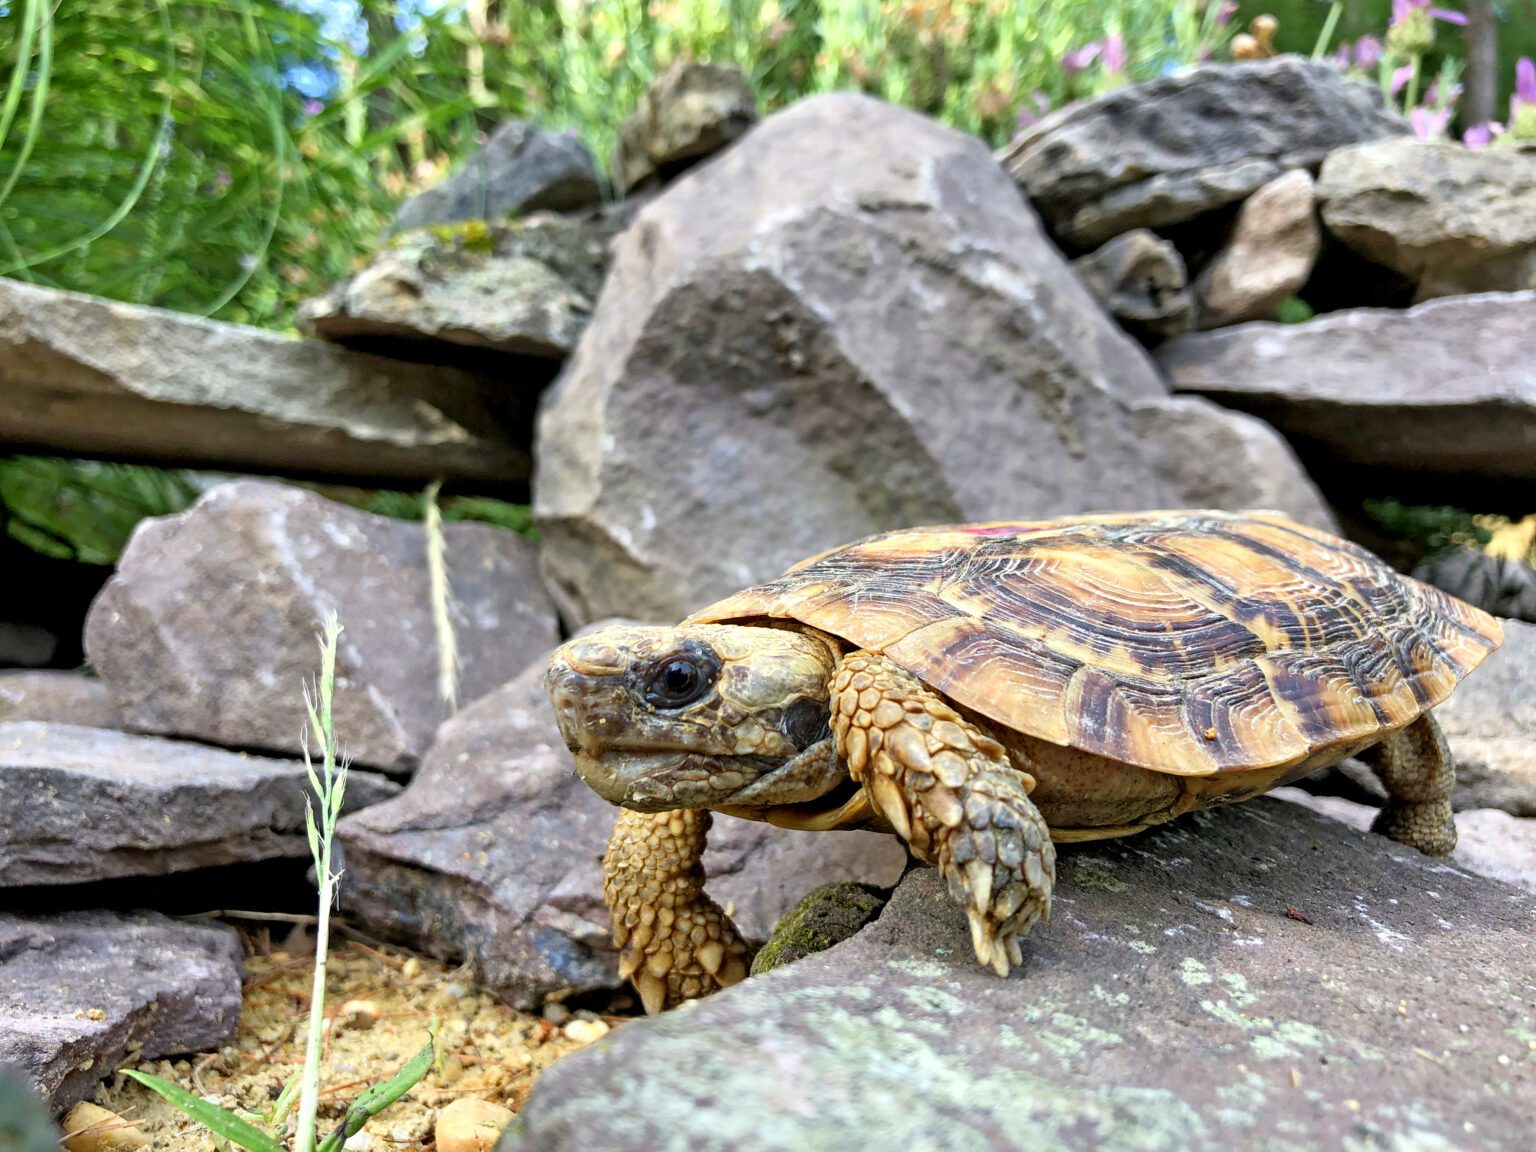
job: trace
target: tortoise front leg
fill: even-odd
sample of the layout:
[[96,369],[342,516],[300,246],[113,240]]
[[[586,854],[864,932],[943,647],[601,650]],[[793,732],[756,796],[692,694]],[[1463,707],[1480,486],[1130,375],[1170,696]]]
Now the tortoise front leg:
[[1006,977],[1011,965],[1023,962],[1019,941],[1039,918],[1048,914],[1056,859],[1045,821],[1028,797],[1035,781],[1012,764],[1004,747],[962,716],[944,698],[883,656],[858,650],[845,656],[835,673],[832,690],[832,726],[839,752],[878,810],[921,859],[940,868],[953,897],[966,908],[977,959]]
[[1427,713],[1359,755],[1375,771],[1388,793],[1387,803],[1372,825],[1372,830],[1431,855],[1446,855],[1453,851],[1458,839],[1450,800],[1455,784],[1454,764],[1440,728],[1431,714]]
[[620,953],[619,977],[633,981],[648,1015],[741,981],[747,975],[752,953],[725,912],[705,892],[701,861],[712,816],[705,810],[677,810],[647,813],[621,809],[604,858],[604,894],[611,913],[615,943]]

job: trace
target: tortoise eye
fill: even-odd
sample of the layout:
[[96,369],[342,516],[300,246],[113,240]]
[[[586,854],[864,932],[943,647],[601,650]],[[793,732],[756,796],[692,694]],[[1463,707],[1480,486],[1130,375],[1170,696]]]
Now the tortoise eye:
[[691,653],[675,655],[658,664],[645,690],[645,700],[655,706],[665,708],[678,708],[699,700],[711,686],[715,667]]

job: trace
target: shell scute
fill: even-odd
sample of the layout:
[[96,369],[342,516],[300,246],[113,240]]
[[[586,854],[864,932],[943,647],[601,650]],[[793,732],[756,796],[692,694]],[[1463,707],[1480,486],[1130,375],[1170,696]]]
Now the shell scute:
[[1441,592],[1401,575],[1358,546],[1275,513],[1185,511],[901,530],[832,550],[694,615],[693,623],[791,619],[887,656],[954,700],[1009,729],[1157,771],[1198,775],[1296,765],[1378,739],[1440,702],[1501,640],[1497,620]]

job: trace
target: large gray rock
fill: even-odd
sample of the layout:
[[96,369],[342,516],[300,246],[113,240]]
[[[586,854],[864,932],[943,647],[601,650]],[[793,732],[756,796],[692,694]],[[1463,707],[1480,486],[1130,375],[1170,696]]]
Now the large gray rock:
[[1536,1068],[1527,1042],[1536,1034],[1536,898],[1281,802],[1264,799],[1191,817],[1139,838],[1062,850],[1055,914],[1024,941],[1025,964],[1005,981],[974,962],[964,918],[930,869],[909,875],[877,922],[840,946],[658,1018],[633,1022],[548,1069],[499,1146],[500,1152],[651,1148],[988,1149],[1092,1148],[1106,1152],[1292,1152],[1314,1148],[1479,1149],[1515,1151],[1527,1147]]
[[[446,712],[438,696],[438,652],[423,527],[355,510],[299,489],[265,482],[243,481],[214,488],[183,514],[145,521],[136,529],[113,576],[93,606],[84,632],[89,660],[113,693],[128,728],[298,755],[304,716],[300,690],[319,669],[315,633],[325,614],[334,610],[343,626],[338,654],[334,723],[355,764],[388,769],[408,769],[427,747]],[[448,612],[457,641],[459,701],[470,702],[512,677],[557,639],[557,620],[535,571],[535,548],[526,539],[488,524],[446,524],[446,558],[451,589]]]
[[1466,808],[1498,808],[1517,816],[1536,817],[1536,692],[1536,625],[1504,620],[1505,642],[1436,712],[1456,759],[1458,778],[1456,806]]
[[1453,141],[1404,138],[1342,148],[1332,153],[1322,165],[1317,191],[1324,221],[1331,232],[1364,256],[1417,282],[1417,299],[1473,292],[1536,289],[1536,151],[1513,148],[1469,149]]
[[747,131],[757,120],[756,101],[749,82],[738,64],[677,60],[650,86],[634,113],[621,125],[614,167],[617,178],[624,189],[633,189],[658,177],[668,177],[718,151]]
[[1425,558],[1413,568],[1412,575],[1493,614],[1536,623],[1536,568],[1512,557],[1491,554],[1471,547],[1454,547]]
[[[69,884],[129,876],[157,875],[231,863],[308,855],[304,811],[309,786],[302,763],[249,756],[195,744],[60,723],[0,723],[0,887]],[[349,812],[392,797],[400,788],[378,775],[354,769],[345,792]]]
[[1149,459],[1130,405],[1166,395],[1143,351],[1115,327],[1071,273],[1007,178],[976,140],[867,97],[843,94],[812,98],[766,120],[719,157],[667,188],[619,240],[596,314],[540,414],[535,512],[543,535],[543,567],[566,618],[580,623],[611,614],[669,620],[819,551],[877,531],[920,523],[1023,517],[1180,503]]
[[1199,300],[1199,327],[1207,329],[1252,320],[1272,319],[1282,302],[1308,282],[1321,249],[1321,230],[1317,220],[1312,175],[1299,168],[1270,181],[1242,203],[1229,240],[1201,272],[1194,287]]
[[[602,891],[601,858],[617,812],[576,776],[543,687],[546,662],[540,659],[519,677],[448,721],[409,788],[398,799],[346,818],[340,828],[347,870],[346,913],[377,932],[432,954],[471,962],[477,979],[520,1007],[534,1007],[546,994],[617,986],[617,960]],[[711,895],[728,909],[748,939],[765,940],[777,919],[810,890],[834,880],[854,879],[890,886],[900,875],[907,855],[891,836],[853,832],[831,839],[716,815],[704,863]]]
[[122,720],[107,688],[100,679],[62,671],[39,670],[0,672],[0,723],[24,721],[51,722],[94,728],[116,729],[122,726]]
[[1126,330],[1142,338],[1168,336],[1191,330],[1195,324],[1196,301],[1188,286],[1187,270],[1182,256],[1172,243],[1147,229],[1134,229],[1115,237],[1093,252],[1072,262],[1072,270],[1096,298]]
[[1336,533],[1340,529],[1324,498],[1298,465],[1294,454],[1272,427],[1257,418],[1226,409],[1200,397],[1184,396],[1137,402],[1131,410],[1145,456],[1168,491],[1175,493],[1181,506],[1200,508],[1246,509],[1259,508],[1280,510],[1304,523]]
[[1378,85],[1349,77],[1335,67],[1289,55],[1267,60],[1196,67],[1069,105],[1032,126],[1000,156],[1007,169],[1023,187],[1054,233],[1068,245],[1086,249],[1136,227],[1156,228],[1178,223],[1242,199],[1291,168],[1316,168],[1330,152],[1345,145],[1410,133],[1406,120],[1384,109]]
[[1536,291],[1436,299],[1407,310],[1363,309],[1328,314],[1302,324],[1252,323],[1175,337],[1158,348],[1156,355],[1176,391],[1199,393],[1263,418],[1295,441],[1307,443],[1342,463],[1526,481],[1536,479],[1536,360],[1531,333],[1536,330]]
[[423,229],[404,234],[376,255],[365,269],[303,306],[298,322],[311,334],[342,343],[363,343],[383,339],[444,342],[533,357],[562,359],[569,353],[588,320],[606,269],[609,243],[620,222],[618,216],[594,214],[576,218],[540,213],[503,224],[470,223],[456,228]]
[[393,227],[399,231],[469,220],[498,220],[538,210],[569,211],[595,206],[601,201],[602,191],[596,164],[584,144],[574,134],[547,132],[520,120],[510,120],[496,129],[484,146],[441,183],[413,197],[399,209]]
[[101,911],[78,911],[52,915],[23,916],[0,912],[0,1066],[14,1065],[52,1112],[61,1112],[84,1097],[134,1051],[136,1061],[216,1048],[233,1033],[240,1012],[241,950],[236,932],[222,925],[182,923],[150,911],[126,915]]
[[535,392],[459,369],[398,362],[258,329],[0,279],[0,442],[63,455],[128,458],[242,470],[399,479],[468,478],[505,484],[526,479],[530,468],[527,444],[514,431],[529,424]]

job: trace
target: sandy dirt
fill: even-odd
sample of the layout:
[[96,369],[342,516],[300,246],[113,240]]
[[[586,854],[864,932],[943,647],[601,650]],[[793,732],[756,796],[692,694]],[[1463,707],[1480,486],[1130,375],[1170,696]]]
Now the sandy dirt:
[[[541,1071],[552,1062],[594,1040],[626,1018],[550,1009],[551,1019],[514,1010],[474,983],[464,972],[424,958],[343,941],[331,953],[327,984],[327,1024],[319,1129],[322,1137],[335,1127],[347,1104],[371,1084],[388,1079],[427,1042],[431,1024],[438,1027],[440,1066],[348,1143],[349,1152],[405,1152],[433,1148],[437,1111],[460,1097],[478,1097],[518,1111]],[[262,1118],[302,1060],[312,976],[311,957],[277,949],[263,952],[261,939],[254,939],[256,954],[247,956],[243,1008],[237,1032],[220,1051],[176,1060],[127,1064],[172,1080],[266,1128]],[[210,1134],[146,1088],[117,1073],[90,1099],[127,1120],[149,1139],[152,1152],[216,1152]],[[350,1006],[364,1000],[373,1010]]]

